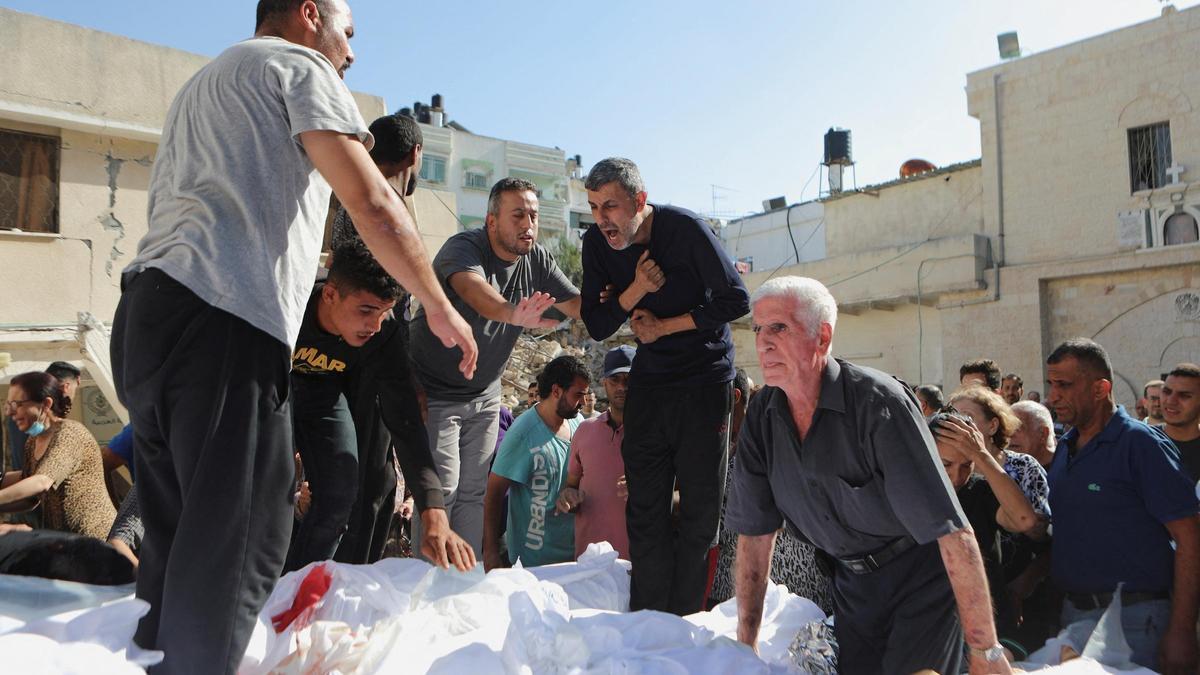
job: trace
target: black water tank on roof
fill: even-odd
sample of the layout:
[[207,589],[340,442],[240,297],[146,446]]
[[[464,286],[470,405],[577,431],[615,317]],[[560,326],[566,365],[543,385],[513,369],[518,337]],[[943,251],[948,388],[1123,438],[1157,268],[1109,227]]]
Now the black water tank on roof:
[[430,107],[437,109],[443,109],[444,102],[443,96],[439,94],[434,94],[431,100],[432,106]]
[[852,164],[850,130],[830,128],[824,136],[824,164]]

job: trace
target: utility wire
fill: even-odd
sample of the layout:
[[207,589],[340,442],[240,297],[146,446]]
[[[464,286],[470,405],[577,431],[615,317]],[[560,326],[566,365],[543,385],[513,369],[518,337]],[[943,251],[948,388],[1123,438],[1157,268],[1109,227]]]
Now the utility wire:
[[467,229],[466,225],[458,216],[440,197],[435,190],[428,190],[430,192],[456,221],[463,230]]

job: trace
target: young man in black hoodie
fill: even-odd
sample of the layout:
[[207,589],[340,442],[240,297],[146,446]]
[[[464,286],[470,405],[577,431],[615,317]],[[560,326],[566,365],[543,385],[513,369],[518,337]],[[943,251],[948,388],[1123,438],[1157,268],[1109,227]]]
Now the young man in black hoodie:
[[385,509],[388,517],[396,483],[388,461],[378,462],[380,441],[383,459],[390,460],[387,445],[393,446],[422,521],[421,552],[440,565],[471,569],[475,562],[471,549],[449,528],[440,486],[427,439],[407,355],[407,326],[392,313],[405,292],[378,264],[360,240],[352,237],[339,241],[327,280],[317,283],[310,298],[293,355],[292,387],[294,406],[294,437],[312,494],[312,502],[293,539],[285,569],[294,570],[314,561],[335,558],[378,558],[378,553],[338,552],[342,536],[349,528],[357,538],[370,537],[359,524],[376,518]]

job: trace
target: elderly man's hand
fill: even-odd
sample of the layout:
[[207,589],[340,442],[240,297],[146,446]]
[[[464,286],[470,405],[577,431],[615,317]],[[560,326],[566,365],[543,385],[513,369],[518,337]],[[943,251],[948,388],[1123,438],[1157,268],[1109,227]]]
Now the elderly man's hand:
[[988,675],[995,674],[1008,675],[1013,673],[1009,660],[1007,649],[1006,656],[1002,657],[997,661],[993,662],[986,661],[982,656],[972,653],[969,659],[969,671],[970,675]]

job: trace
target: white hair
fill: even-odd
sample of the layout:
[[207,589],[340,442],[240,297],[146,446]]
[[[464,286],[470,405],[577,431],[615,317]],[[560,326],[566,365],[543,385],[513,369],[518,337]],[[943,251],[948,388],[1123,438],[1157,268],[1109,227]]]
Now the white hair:
[[795,319],[814,337],[818,335],[821,323],[828,323],[832,329],[836,326],[837,316],[837,303],[827,288],[820,282],[813,278],[794,276],[784,276],[770,279],[752,293],[750,300],[752,306],[764,298],[778,297],[792,299],[796,304]]
[[1036,429],[1053,429],[1054,422],[1050,412],[1047,407],[1037,402],[1029,400],[1022,400],[1012,405],[1011,410],[1021,418],[1023,424],[1026,419],[1034,420]]

